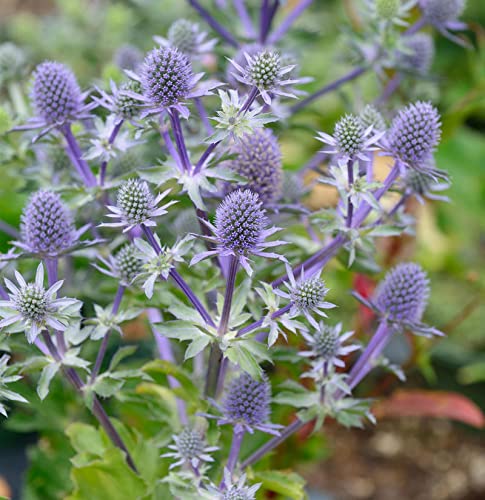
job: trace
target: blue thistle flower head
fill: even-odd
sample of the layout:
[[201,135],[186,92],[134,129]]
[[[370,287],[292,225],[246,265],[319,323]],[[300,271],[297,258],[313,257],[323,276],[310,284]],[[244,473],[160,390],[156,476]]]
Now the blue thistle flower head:
[[320,277],[312,277],[296,283],[291,292],[291,300],[300,311],[312,311],[322,304],[329,290],[325,287],[325,283]]
[[261,202],[258,195],[247,188],[246,190],[238,190],[226,196],[223,201],[216,210],[215,233],[218,241],[221,246],[238,254],[247,254],[256,249],[261,240],[263,230],[267,223],[267,219]]
[[466,0],[420,0],[420,3],[423,14],[423,16],[427,22],[439,28],[444,27],[449,23],[453,23],[460,17],[464,10],[466,5]]
[[141,77],[141,82],[144,96],[156,106],[167,107],[178,103],[184,100],[189,93],[192,86],[193,74],[191,64],[187,56],[178,49],[173,47],[161,47],[156,48],[149,52],[144,61]]
[[434,43],[432,37],[425,33],[418,33],[405,38],[404,47],[405,45],[406,52],[400,52],[398,55],[398,64],[405,69],[422,75],[427,73],[432,63],[434,56]]
[[433,153],[441,138],[440,117],[436,108],[429,103],[419,101],[409,105],[399,111],[392,123],[387,136],[389,149],[392,154],[410,167],[418,169],[424,169],[428,166]]
[[258,381],[253,379],[250,375],[244,373],[231,382],[222,403],[223,418],[219,423],[239,423],[242,428],[247,430],[258,429],[263,429],[269,420],[270,414],[271,387],[267,377],[263,376],[262,380]]
[[75,229],[71,213],[63,202],[58,194],[51,191],[40,190],[32,195],[24,209],[21,218],[21,241],[23,248],[35,254],[48,257],[56,257],[74,245],[78,239],[78,233]]
[[135,80],[131,80],[122,84],[116,91],[113,96],[113,109],[121,118],[128,120],[132,120],[140,114],[140,103],[138,99],[136,99],[130,95],[131,92],[136,93],[141,93],[141,84]]
[[178,19],[170,27],[168,31],[168,40],[171,46],[178,48],[182,53],[190,54],[196,51],[198,40],[198,32],[197,25],[185,19]]
[[383,281],[379,284],[374,298],[374,302],[379,311],[386,316],[392,321],[406,321],[412,323],[419,323],[426,307],[429,296],[429,281],[425,272],[418,264],[412,263],[401,263],[396,266],[387,273]]
[[[261,201],[265,205],[273,202],[278,199],[281,193],[282,174],[281,151],[277,140],[271,130],[267,129],[257,129],[251,134],[246,134],[236,144],[234,148],[237,157],[229,163],[230,168],[249,181],[244,186],[258,194]],[[232,185],[226,184],[226,190],[230,189]]]
[[47,61],[38,65],[34,71],[33,76],[33,83],[31,97],[38,114],[47,124],[56,124],[64,122],[73,117],[81,111],[83,97],[75,76],[71,70],[62,63]]

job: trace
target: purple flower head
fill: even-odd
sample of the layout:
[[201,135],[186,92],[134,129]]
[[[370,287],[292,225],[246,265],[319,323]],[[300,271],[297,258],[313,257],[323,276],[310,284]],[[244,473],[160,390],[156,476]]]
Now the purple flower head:
[[176,48],[167,47],[163,48],[156,48],[149,52],[144,61],[141,78],[141,82],[144,96],[148,98],[154,106],[161,107],[168,107],[183,101],[188,95],[192,86],[193,74],[191,64],[187,56]]
[[422,75],[427,73],[432,63],[434,56],[434,43],[432,38],[430,35],[423,33],[418,33],[405,38],[404,51],[398,53],[398,65],[409,71]]
[[466,0],[420,0],[421,8],[423,12],[423,16],[427,22],[439,28],[453,27],[449,23],[455,23],[464,11],[466,3]]
[[387,129],[386,123],[381,113],[373,105],[369,104],[362,109],[359,115],[359,119],[364,129],[367,129],[372,126],[372,129],[379,132],[384,131]]
[[128,44],[124,44],[117,49],[115,53],[113,58],[114,62],[120,69],[125,70],[136,71],[139,66],[143,60],[143,55],[141,51],[136,47],[132,45]]
[[216,210],[215,232],[216,236],[222,247],[237,253],[243,254],[247,254],[254,250],[261,239],[262,233],[268,221],[258,195],[248,189],[244,190],[238,190],[226,196],[223,201]]
[[76,244],[81,234],[75,228],[71,213],[62,201],[57,193],[41,190],[32,195],[24,209],[21,218],[21,241],[18,246],[31,253],[45,257],[56,257],[63,253]]
[[404,320],[412,322],[420,322],[426,307],[429,295],[429,281],[425,272],[418,264],[412,263],[401,263],[396,266],[387,273],[384,279],[379,285],[375,293],[374,302],[379,310],[392,321],[399,321]]
[[[233,151],[237,154],[237,158],[229,162],[229,167],[249,181],[244,186],[258,194],[261,201],[265,205],[273,202],[278,199],[281,193],[282,174],[281,153],[277,139],[269,129],[257,129],[251,134],[247,134],[240,139],[236,144]],[[231,185],[226,183],[226,191],[231,190]]]
[[244,190],[239,189],[227,195],[216,210],[215,225],[205,222],[213,233],[215,237],[203,237],[216,245],[218,249],[200,253],[193,257],[191,265],[211,256],[218,254],[225,256],[233,255],[238,258],[240,263],[249,275],[253,274],[249,263],[248,256],[253,255],[270,258],[277,258],[285,262],[287,260],[278,254],[264,251],[267,247],[273,247],[286,243],[282,241],[266,241],[266,238],[278,231],[278,228],[265,229],[269,221],[265,215],[265,211],[257,194],[248,189]]
[[246,373],[244,373],[232,381],[229,386],[222,402],[222,409],[223,417],[217,421],[220,424],[231,424],[235,425],[235,432],[246,431],[252,433],[255,429],[274,434],[279,434],[277,430],[280,426],[268,422],[270,415],[271,387],[267,378],[264,374],[262,380],[258,381],[254,379]]
[[33,74],[34,79],[31,96],[38,115],[49,124],[60,124],[76,116],[79,112],[82,106],[82,94],[75,76],[71,70],[63,64],[56,62],[46,61],[37,66]]
[[172,201],[160,207],[158,205],[163,198],[170,192],[170,189],[154,197],[149,188],[147,183],[138,179],[130,179],[122,184],[118,190],[117,197],[117,206],[108,206],[112,213],[107,215],[108,217],[121,219],[119,222],[101,224],[101,226],[114,227],[124,227],[123,233],[128,231],[134,227],[141,224],[148,226],[156,226],[156,224],[152,219],[167,213],[166,209],[177,201]]
[[429,103],[419,101],[400,110],[392,123],[388,133],[388,146],[391,153],[410,167],[417,169],[426,170],[429,166],[430,160],[435,149],[439,142],[441,136],[440,117],[436,108]]
[[169,470],[187,463],[196,468],[203,462],[213,462],[213,458],[209,454],[219,449],[216,447],[212,447],[208,446],[203,437],[198,430],[186,426],[178,435],[173,437],[174,443],[168,446],[171,451],[162,455],[164,457],[175,459],[176,461],[170,465]]

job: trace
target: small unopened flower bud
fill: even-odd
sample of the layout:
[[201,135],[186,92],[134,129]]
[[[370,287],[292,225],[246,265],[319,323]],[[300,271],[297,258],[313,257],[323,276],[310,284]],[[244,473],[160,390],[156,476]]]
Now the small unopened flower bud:
[[279,54],[267,50],[263,50],[254,56],[246,69],[249,78],[255,86],[266,89],[270,89],[277,84],[280,77],[281,66],[281,62]]
[[239,253],[244,253],[255,248],[260,241],[261,235],[266,223],[266,219],[262,205],[257,194],[249,190],[238,190],[227,195],[219,206],[216,211],[216,219],[215,223],[217,239],[223,247]]
[[136,99],[126,94],[127,90],[136,93],[141,93],[141,86],[139,82],[131,79],[129,82],[122,84],[114,96],[114,103],[118,115],[125,119],[130,120],[138,116],[140,112],[140,102]]
[[365,140],[364,131],[360,118],[354,115],[348,114],[339,120],[336,124],[334,132],[334,135],[337,141],[337,146],[340,152],[348,155],[353,156],[362,150]]
[[384,119],[381,113],[372,105],[369,104],[364,107],[359,116],[362,126],[365,130],[372,125],[374,131],[382,131],[386,130],[386,124]]
[[319,329],[313,334],[313,341],[312,350],[315,356],[316,357],[326,361],[330,361],[338,355],[341,343],[340,340],[339,332],[336,328],[321,324]]
[[118,48],[114,56],[114,61],[117,66],[121,69],[125,70],[136,71],[138,67],[143,61],[143,55],[141,51],[136,47],[129,44],[125,44]]
[[11,81],[17,78],[21,77],[26,65],[26,57],[24,51],[15,45],[9,42],[0,44],[0,87],[6,82]]
[[417,33],[406,38],[405,41],[406,53],[403,52],[398,54],[398,63],[404,68],[419,74],[426,74],[430,67],[434,57],[434,43],[432,38],[430,35],[423,33]]
[[419,264],[411,263],[401,263],[389,271],[382,282],[378,286],[374,301],[378,309],[390,319],[396,321],[419,322],[426,307],[429,294],[429,282],[426,274]]
[[256,381],[245,373],[231,382],[224,400],[223,405],[224,419],[236,421],[241,420],[248,425],[252,426],[264,424],[269,419],[270,409],[270,384],[266,378],[260,381]]
[[197,26],[193,23],[185,19],[179,19],[171,25],[168,31],[168,38],[170,45],[177,48],[182,52],[188,54],[195,52],[197,45]]
[[320,305],[323,301],[328,291],[323,280],[316,277],[299,282],[291,292],[291,300],[301,311],[309,311]]
[[168,47],[156,48],[149,52],[144,61],[141,81],[144,95],[156,105],[163,106],[169,106],[177,103],[183,100],[189,92],[191,81],[193,75],[191,65],[188,57],[176,48]]
[[130,224],[134,225],[142,223],[150,217],[150,212],[154,206],[154,198],[146,182],[138,179],[130,179],[122,184],[117,193],[117,205],[121,210],[126,221]]
[[76,239],[76,234],[72,217],[68,209],[64,204],[58,194],[50,191],[38,191],[32,195],[22,214],[21,221],[21,239],[23,244],[31,251],[42,255],[55,256],[74,244]]
[[418,168],[423,166],[430,158],[440,139],[441,134],[440,123],[440,117],[438,111],[429,103],[419,101],[400,110],[398,114],[394,119],[388,133],[388,142],[390,151],[397,157],[412,167]]
[[257,129],[251,134],[245,135],[235,146],[234,151],[238,156],[230,162],[230,167],[236,172],[248,180],[246,187],[259,195],[260,200],[265,204],[273,202],[280,196],[281,190],[282,174],[281,153],[277,139],[269,129]]
[[120,249],[116,254],[114,258],[115,260],[115,267],[122,281],[126,283],[131,283],[143,270],[143,263],[136,248],[133,244],[127,244]]
[[204,452],[205,446],[205,441],[201,435],[197,430],[186,427],[177,437],[177,442],[178,450],[179,454],[187,460],[197,458]]
[[60,63],[47,61],[38,65],[33,74],[34,78],[31,96],[39,116],[43,118],[47,123],[53,124],[65,121],[76,113],[79,109],[81,105],[81,92],[76,79],[72,71],[66,66]]
[[399,14],[400,6],[400,0],[375,0],[375,8],[377,16],[381,19],[390,21],[395,18]]

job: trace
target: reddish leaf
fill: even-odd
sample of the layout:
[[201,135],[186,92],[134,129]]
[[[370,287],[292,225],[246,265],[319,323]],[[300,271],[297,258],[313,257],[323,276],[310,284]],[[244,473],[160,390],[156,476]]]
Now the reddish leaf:
[[444,391],[410,390],[396,390],[391,397],[376,404],[374,408],[374,413],[378,418],[387,417],[398,417],[411,416],[424,417],[447,418],[459,421],[478,428],[483,428],[485,425],[485,416],[477,405],[463,395],[457,393]]

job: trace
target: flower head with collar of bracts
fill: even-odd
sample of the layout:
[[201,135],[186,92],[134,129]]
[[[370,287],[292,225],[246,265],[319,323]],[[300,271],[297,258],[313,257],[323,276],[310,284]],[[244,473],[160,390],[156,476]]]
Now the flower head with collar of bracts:
[[291,305],[289,312],[289,317],[291,318],[303,315],[315,329],[320,326],[313,316],[315,314],[326,319],[327,316],[324,310],[331,309],[337,306],[324,300],[329,290],[325,286],[325,282],[318,276],[314,276],[306,279],[302,268],[300,277],[297,281],[295,277],[292,268],[287,264],[287,275],[289,281],[284,283],[288,291],[275,288],[274,293],[289,300]]
[[405,196],[413,196],[417,199],[419,203],[424,204],[426,199],[437,201],[449,202],[450,200],[447,196],[438,194],[450,188],[451,185],[446,172],[439,170],[434,171],[440,173],[438,177],[435,175],[420,171],[409,169],[401,180],[400,188]]
[[337,162],[340,167],[345,167],[349,161],[356,161],[358,160],[368,162],[370,159],[370,153],[380,149],[379,140],[385,135],[386,131],[375,131],[372,125],[365,129],[361,119],[357,115],[348,114],[342,118],[336,123],[333,136],[323,132],[319,132],[316,139],[332,147],[321,152],[337,155]]
[[13,130],[28,130],[41,129],[40,133],[34,137],[33,142],[55,129],[59,129],[73,121],[90,119],[92,116],[90,112],[97,106],[96,102],[84,104],[89,92],[81,92],[75,76],[71,69],[61,63],[52,61],[45,61],[37,66],[33,73],[31,100],[36,112],[36,116],[30,119],[23,125],[18,126]]
[[105,275],[118,279],[121,286],[127,287],[131,286],[139,275],[143,270],[143,261],[140,256],[137,247],[132,243],[127,243],[118,250],[114,255],[111,254],[106,258],[98,253],[97,258],[104,267],[96,263],[92,266]]
[[146,182],[138,179],[131,179],[124,182],[117,191],[117,206],[106,205],[111,212],[107,217],[120,219],[118,222],[100,224],[100,227],[124,227],[123,232],[126,232],[137,226],[142,224],[146,226],[156,226],[156,222],[152,219],[167,213],[167,208],[177,202],[175,199],[162,206],[158,206],[160,202],[166,197],[171,190],[170,189],[158,194],[155,198],[152,194]]
[[213,81],[199,82],[205,73],[194,74],[188,56],[175,47],[159,47],[150,51],[145,58],[139,75],[129,71],[125,71],[129,77],[140,84],[141,92],[126,91],[125,95],[139,100],[144,110],[141,114],[141,118],[154,114],[158,114],[164,111],[175,110],[184,118],[188,118],[190,112],[183,102],[189,99],[210,95],[212,90],[222,85],[220,82]]
[[356,344],[345,345],[348,340],[354,335],[354,331],[350,331],[342,333],[342,323],[333,326],[320,322],[315,330],[310,332],[302,331],[301,333],[307,344],[308,349],[297,353],[301,356],[310,360],[311,366],[311,370],[310,374],[328,374],[335,368],[344,368],[345,364],[342,358],[359,349],[361,347]]
[[0,330],[8,333],[25,332],[28,342],[33,343],[42,330],[50,327],[57,331],[64,331],[69,325],[71,317],[78,316],[82,303],[76,299],[64,298],[55,298],[64,281],[58,281],[46,290],[44,286],[44,269],[41,262],[37,269],[34,283],[27,283],[19,272],[15,271],[18,286],[5,277],[5,284],[9,291],[9,300],[0,300],[0,314],[3,318],[0,322]]
[[231,381],[223,398],[221,406],[216,402],[211,400],[212,405],[221,412],[222,416],[217,416],[209,414],[202,414],[202,416],[209,418],[216,419],[219,425],[230,425],[234,426],[234,432],[238,433],[247,432],[251,434],[256,430],[275,435],[280,435],[279,431],[283,426],[276,424],[270,422],[271,385],[267,377],[264,372],[260,380],[255,380],[248,373],[243,373]]
[[402,332],[408,330],[418,335],[429,337],[433,335],[440,336],[444,335],[441,331],[422,322],[422,317],[426,308],[430,292],[429,283],[426,272],[417,263],[400,263],[390,270],[376,288],[374,295],[371,299],[364,298],[356,292],[351,293],[354,297],[373,311],[387,323],[395,332]]
[[141,238],[135,238],[133,243],[137,251],[137,256],[141,262],[141,269],[137,277],[140,282],[143,281],[142,287],[147,298],[151,299],[153,295],[153,291],[155,283],[160,276],[164,279],[167,279],[172,268],[175,262],[183,262],[185,256],[191,248],[193,243],[193,236],[189,235],[184,238],[177,241],[173,247],[163,247],[158,236],[154,234],[155,241],[161,250],[158,253],[151,245]]
[[274,227],[266,229],[269,221],[265,214],[265,210],[257,194],[249,190],[238,189],[225,197],[217,209],[216,214],[215,224],[203,221],[211,230],[215,236],[199,236],[216,245],[217,249],[199,253],[192,258],[191,266],[202,260],[215,255],[236,257],[241,265],[249,275],[253,274],[249,258],[251,255],[269,258],[276,258],[286,263],[286,259],[282,256],[272,252],[267,252],[265,248],[278,246],[287,243],[283,241],[265,241],[269,237],[281,229]]
[[204,54],[212,52],[217,43],[217,39],[206,40],[208,32],[200,31],[198,24],[185,19],[180,19],[171,24],[166,37],[154,36],[153,40],[162,47],[172,47],[176,48],[191,58],[197,58]]
[[294,98],[298,98],[295,94],[282,89],[303,82],[299,79],[293,79],[287,78],[295,66],[291,65],[283,66],[281,60],[281,56],[275,51],[264,49],[253,55],[246,53],[244,55],[246,63],[244,67],[234,60],[228,59],[237,71],[232,74],[238,81],[257,89],[263,100],[266,104],[271,105],[272,99],[272,95],[276,95]]
[[246,474],[242,474],[237,481],[233,480],[231,472],[226,468],[224,468],[224,475],[223,484],[218,487],[216,485],[210,484],[207,488],[212,500],[256,500],[256,493],[263,483],[257,483],[251,486],[247,486],[247,478]]

